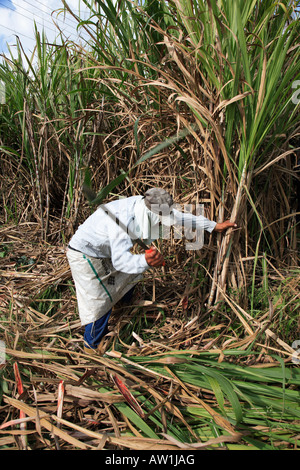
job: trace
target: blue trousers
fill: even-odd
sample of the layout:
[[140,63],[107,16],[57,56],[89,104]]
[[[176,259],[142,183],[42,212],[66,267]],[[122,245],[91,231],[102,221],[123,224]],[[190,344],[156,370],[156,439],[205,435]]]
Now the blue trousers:
[[[112,312],[111,308],[106,314],[94,322],[85,325],[84,338],[85,346],[92,349],[96,349],[100,343],[102,338],[107,334],[108,330],[108,323],[110,316]],[[134,287],[130,290],[123,296],[122,301],[124,303],[130,303],[133,295]]]

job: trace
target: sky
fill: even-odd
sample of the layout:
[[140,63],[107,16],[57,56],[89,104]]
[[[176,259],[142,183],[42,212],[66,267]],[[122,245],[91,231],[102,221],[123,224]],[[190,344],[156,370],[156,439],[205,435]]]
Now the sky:
[[[78,33],[76,30],[77,22],[68,14],[65,19],[63,14],[58,15],[57,10],[61,9],[63,5],[61,0],[0,0],[0,54],[8,54],[8,44],[13,54],[16,50],[16,36],[19,37],[26,54],[30,55],[33,50],[35,44],[34,33],[34,20],[36,23],[37,27],[40,32],[44,29],[49,43],[53,42],[57,36],[58,31],[54,24],[53,20],[57,21],[67,38],[74,40],[78,39]],[[87,9],[84,3],[80,0],[67,0],[68,4],[73,11],[77,13],[80,11],[82,19],[87,18]]]

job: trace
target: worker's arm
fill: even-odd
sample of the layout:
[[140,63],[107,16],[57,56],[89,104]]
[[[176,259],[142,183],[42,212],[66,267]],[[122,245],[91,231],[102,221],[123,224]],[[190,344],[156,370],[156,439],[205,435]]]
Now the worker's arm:
[[191,213],[186,212],[182,212],[174,208],[172,211],[172,214],[174,219],[173,224],[179,226],[183,226],[187,228],[190,228],[194,230],[205,230],[211,233],[216,227],[216,222],[212,221],[201,215],[197,216]]
[[109,236],[109,240],[111,260],[114,267],[117,271],[123,272],[129,274],[139,274],[143,273],[147,269],[149,269],[149,264],[147,263],[145,254],[132,254],[130,250],[132,249],[133,243],[130,237],[119,227],[115,223],[115,226],[110,226],[111,230]]
[[161,253],[154,247],[152,247],[143,254],[139,255],[130,253],[130,249],[132,246],[131,239],[130,241],[123,238],[123,240],[111,240],[111,257],[112,263],[114,267],[117,271],[124,272],[130,274],[139,274],[143,272],[150,267],[159,267],[165,265],[164,259]]
[[218,232],[222,232],[226,230],[231,227],[237,227],[237,224],[227,220],[222,223],[217,223],[208,219],[201,215],[197,216],[190,213],[186,213],[173,209],[173,213],[175,225],[180,225],[184,226],[188,228],[197,229],[202,229],[207,231],[211,233],[213,231]]
[[229,228],[233,227],[233,228],[237,227],[237,224],[235,223],[233,223],[228,220],[221,223],[217,223],[214,229],[214,231],[218,232],[222,232],[228,229]]

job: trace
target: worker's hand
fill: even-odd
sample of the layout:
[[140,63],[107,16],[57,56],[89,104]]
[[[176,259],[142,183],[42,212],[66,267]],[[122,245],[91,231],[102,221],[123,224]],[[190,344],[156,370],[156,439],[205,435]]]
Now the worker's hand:
[[147,264],[152,267],[159,267],[165,265],[165,263],[164,259],[162,255],[159,251],[157,251],[156,247],[151,247],[150,249],[145,251],[145,256]]
[[218,232],[222,232],[226,230],[231,227],[235,228],[238,225],[235,223],[233,223],[228,220],[221,223],[217,223],[214,229],[214,231]]

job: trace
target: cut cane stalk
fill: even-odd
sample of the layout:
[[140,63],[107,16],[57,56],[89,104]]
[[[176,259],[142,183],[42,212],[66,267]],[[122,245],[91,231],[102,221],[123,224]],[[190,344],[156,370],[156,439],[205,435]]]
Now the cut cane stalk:
[[[57,407],[57,414],[58,418],[62,418],[63,405],[65,388],[64,385],[64,381],[60,381],[58,388],[58,392]],[[58,427],[60,426],[59,424]]]
[[117,375],[111,375],[111,376],[114,382],[125,399],[130,406],[141,418],[145,418],[145,415],[139,404],[125,385]]
[[[57,408],[57,416],[60,420],[62,418],[63,404],[65,389],[64,385],[64,381],[60,381],[58,388]],[[53,435],[55,441],[56,449],[59,450],[60,450],[60,446],[58,441],[58,437],[54,434]],[[59,428],[61,427],[61,423],[59,422],[58,421],[57,427]]]
[[[18,364],[16,361],[13,365],[14,373],[17,385],[17,389],[20,397],[24,392],[24,390],[22,380],[19,371]],[[20,428],[22,431],[26,431],[27,426],[25,421],[24,420],[26,417],[26,413],[25,415],[24,411],[20,410],[20,415],[19,413],[20,419]],[[28,445],[27,441],[27,437],[24,435],[20,435],[20,440],[21,446],[23,450],[27,450],[27,445]]]

